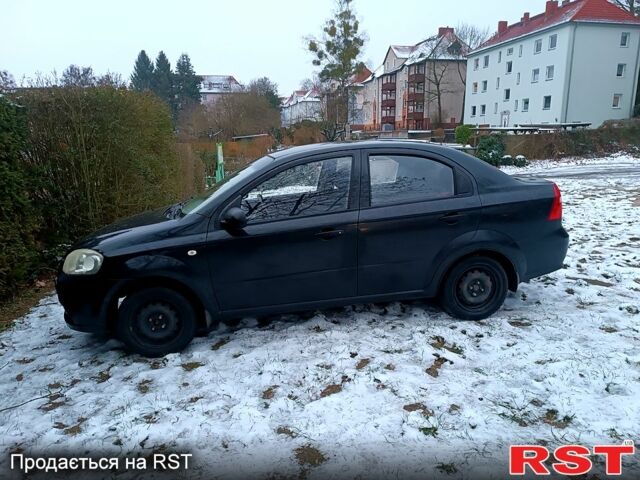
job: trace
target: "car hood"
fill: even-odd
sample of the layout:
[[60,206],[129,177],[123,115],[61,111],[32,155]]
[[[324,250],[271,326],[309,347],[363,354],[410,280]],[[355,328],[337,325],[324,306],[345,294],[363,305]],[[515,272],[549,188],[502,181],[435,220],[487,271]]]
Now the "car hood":
[[177,218],[170,218],[165,215],[167,207],[149,211],[130,217],[122,219],[98,230],[82,239],[74,245],[72,249],[83,248],[89,248],[94,249],[108,256],[148,249],[157,246],[163,242],[170,242],[172,238],[193,234],[206,234],[206,224],[205,217],[195,214]]

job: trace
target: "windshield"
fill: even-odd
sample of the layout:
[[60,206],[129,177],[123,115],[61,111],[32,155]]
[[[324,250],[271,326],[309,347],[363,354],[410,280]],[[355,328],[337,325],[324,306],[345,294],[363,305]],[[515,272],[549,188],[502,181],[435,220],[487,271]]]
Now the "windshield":
[[232,189],[265,165],[274,159],[269,156],[265,156],[248,165],[244,168],[228,176],[222,181],[217,183],[210,188],[186,201],[182,206],[181,213],[185,215],[192,213],[196,213],[201,210],[214,199]]

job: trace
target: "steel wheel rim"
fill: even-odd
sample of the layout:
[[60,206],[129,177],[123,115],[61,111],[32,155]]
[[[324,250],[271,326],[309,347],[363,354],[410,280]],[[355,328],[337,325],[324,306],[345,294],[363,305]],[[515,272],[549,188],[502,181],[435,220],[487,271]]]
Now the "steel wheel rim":
[[163,302],[154,302],[141,307],[136,314],[133,323],[133,332],[140,342],[144,344],[154,346],[166,344],[177,337],[180,331],[182,323],[176,309],[170,304]]
[[492,272],[482,268],[474,268],[468,270],[460,276],[456,287],[456,291],[458,299],[462,304],[468,308],[475,309],[482,308],[492,301],[495,296],[496,288],[496,279]]

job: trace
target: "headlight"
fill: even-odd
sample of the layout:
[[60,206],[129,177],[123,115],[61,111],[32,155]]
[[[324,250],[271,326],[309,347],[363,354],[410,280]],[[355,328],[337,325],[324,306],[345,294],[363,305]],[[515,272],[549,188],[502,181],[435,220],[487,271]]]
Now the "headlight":
[[65,274],[74,275],[92,275],[97,273],[100,269],[103,262],[103,256],[98,252],[88,249],[79,249],[71,252],[66,258],[62,269]]

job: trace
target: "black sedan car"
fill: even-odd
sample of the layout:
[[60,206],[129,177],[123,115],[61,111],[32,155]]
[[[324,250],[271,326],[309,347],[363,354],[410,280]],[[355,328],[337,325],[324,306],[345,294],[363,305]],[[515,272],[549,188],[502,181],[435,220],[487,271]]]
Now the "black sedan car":
[[295,147],[263,157],[201,195],[186,202],[130,218],[103,229],[76,244],[66,258],[57,279],[57,291],[69,326],[78,331],[107,333],[121,339],[130,350],[152,357],[183,349],[197,333],[209,331],[225,319],[318,309],[348,304],[437,297],[447,313],[459,319],[480,320],[499,310],[509,289],[515,291],[520,283],[562,267],[568,245],[568,235],[562,225],[562,206],[559,188],[550,181],[516,179],[473,157],[449,148],[416,141],[375,141]]

